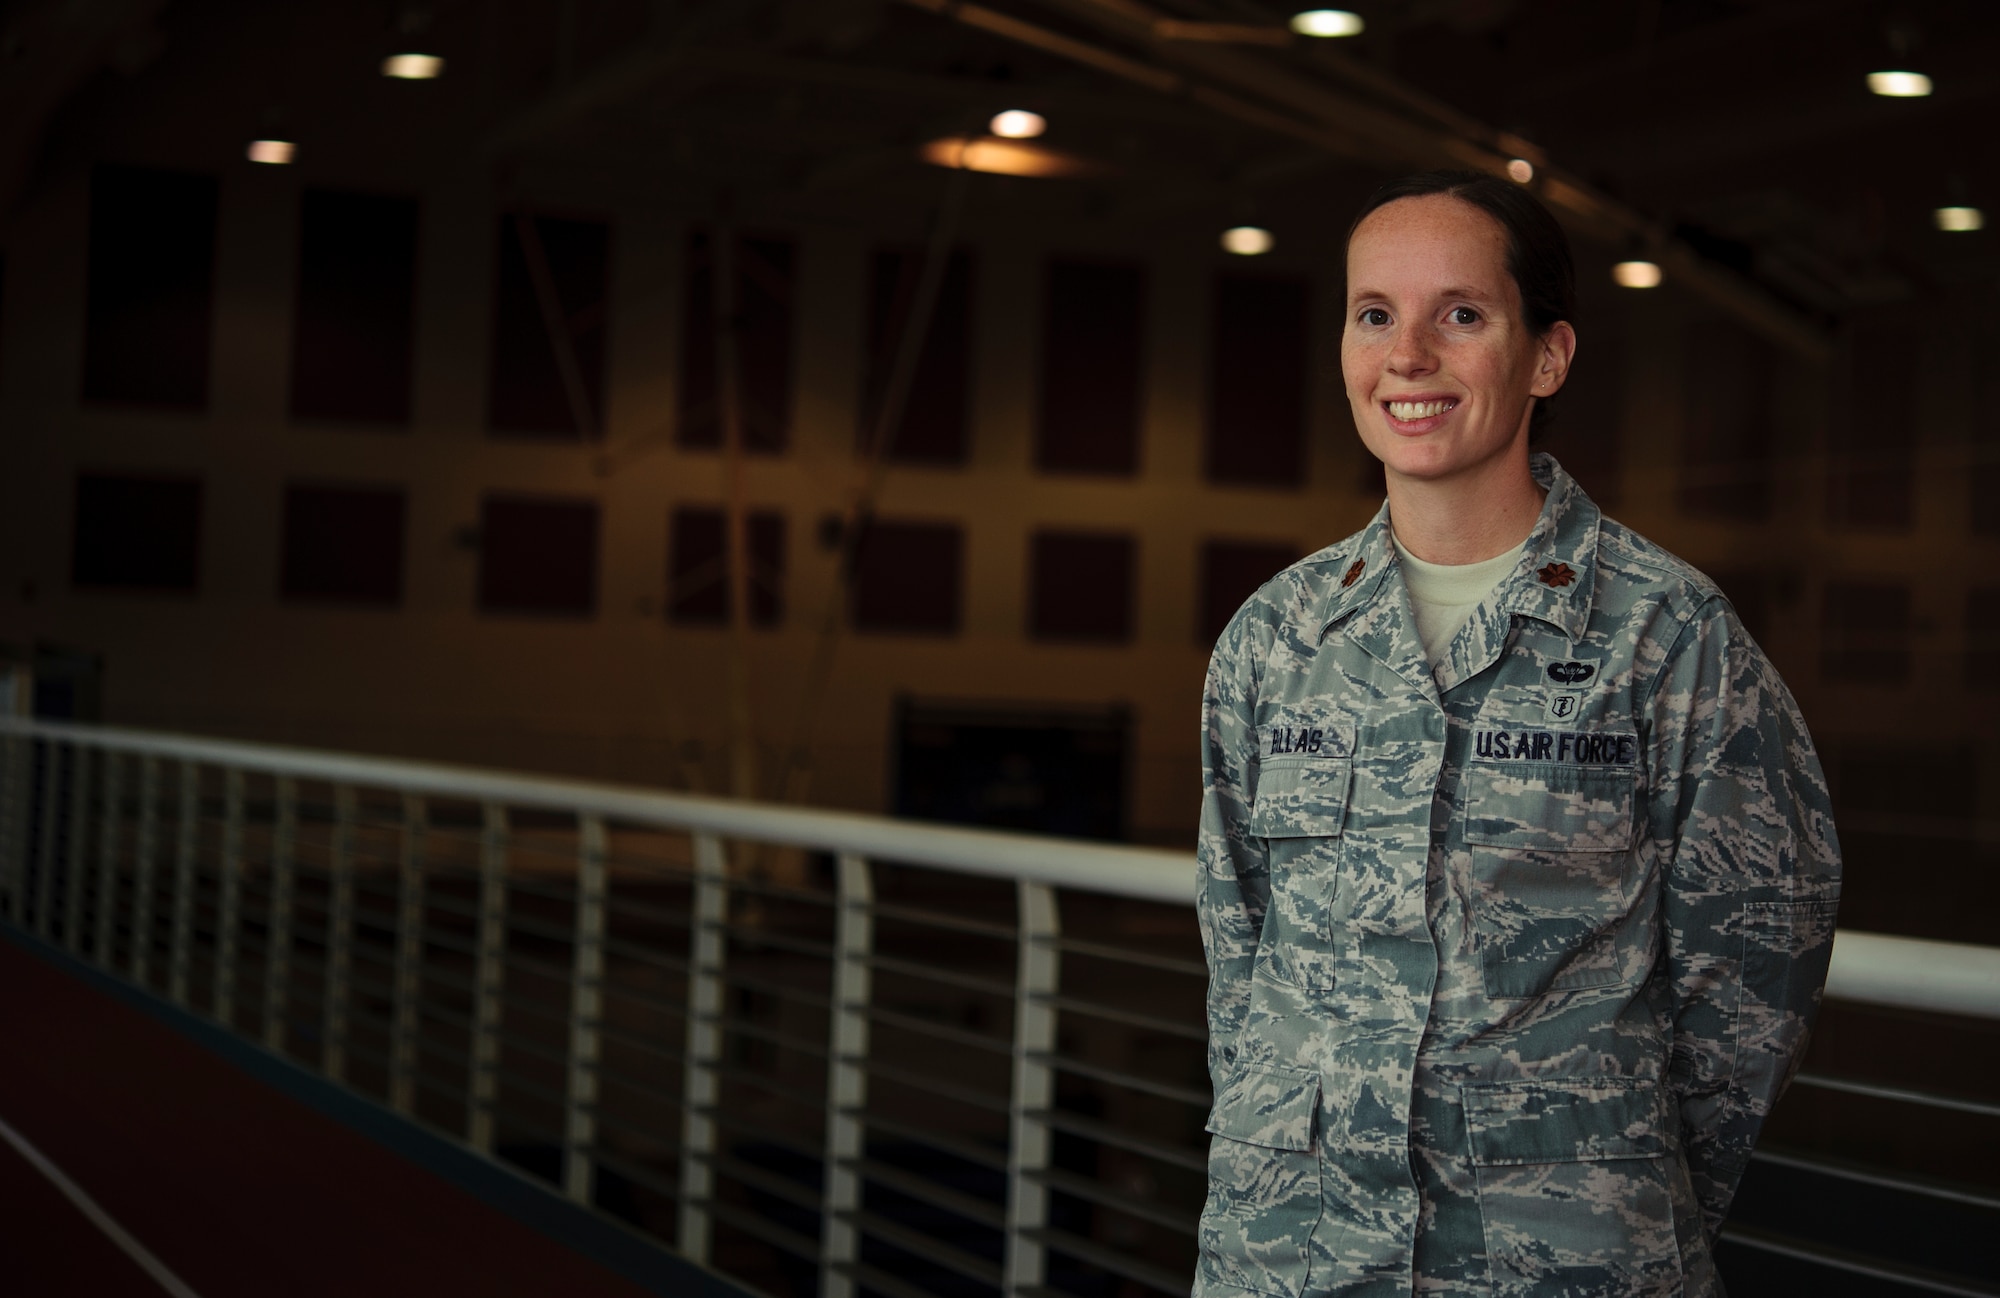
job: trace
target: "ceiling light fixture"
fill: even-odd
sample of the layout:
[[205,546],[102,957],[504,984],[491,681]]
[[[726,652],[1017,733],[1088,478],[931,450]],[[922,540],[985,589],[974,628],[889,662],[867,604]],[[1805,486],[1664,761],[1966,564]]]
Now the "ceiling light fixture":
[[1261,227],[1244,225],[1225,230],[1220,237],[1221,246],[1230,253],[1242,256],[1255,256],[1267,253],[1274,247],[1274,238],[1270,231]]
[[1296,33],[1309,37],[1330,38],[1351,37],[1363,32],[1365,24],[1361,16],[1351,11],[1332,9],[1316,9],[1296,13],[1290,20],[1290,27]]
[[1925,97],[1932,94],[1933,84],[1930,77],[1924,74],[1910,71],[1879,71],[1870,73],[1866,77],[1868,89],[1877,96],[1892,97]]
[[1613,268],[1613,277],[1616,283],[1625,288],[1646,289],[1656,287],[1662,282],[1662,269],[1657,263],[1644,260],[1628,260],[1617,263]]
[[271,165],[285,165],[293,163],[296,147],[293,141],[271,139],[261,139],[250,141],[245,154],[250,162]]
[[1969,232],[1981,230],[1985,224],[1983,210],[1969,206],[1946,206],[1935,209],[1933,214],[1935,225],[1942,232]]
[[1027,110],[1011,109],[996,114],[989,122],[989,129],[993,135],[1008,139],[1031,139],[1041,136],[1047,129],[1046,119],[1041,115]]
[[404,53],[386,57],[381,66],[382,76],[398,79],[415,80],[435,79],[444,71],[444,60],[439,56],[417,53]]
[[1535,174],[1535,169],[1532,163],[1523,158],[1513,158],[1506,165],[1506,172],[1509,178],[1516,182],[1524,185],[1530,182]]
[[933,165],[990,174],[1047,178],[1083,175],[1100,169],[1092,161],[1036,144],[989,137],[947,137],[931,141],[919,149],[919,157]]

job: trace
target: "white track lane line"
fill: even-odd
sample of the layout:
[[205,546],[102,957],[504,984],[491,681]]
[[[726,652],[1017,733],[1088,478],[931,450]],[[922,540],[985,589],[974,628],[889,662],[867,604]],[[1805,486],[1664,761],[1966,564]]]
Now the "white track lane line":
[[78,1185],[4,1120],[0,1120],[0,1137],[34,1167],[135,1263],[152,1277],[172,1298],[199,1298],[198,1294],[177,1276],[112,1218]]

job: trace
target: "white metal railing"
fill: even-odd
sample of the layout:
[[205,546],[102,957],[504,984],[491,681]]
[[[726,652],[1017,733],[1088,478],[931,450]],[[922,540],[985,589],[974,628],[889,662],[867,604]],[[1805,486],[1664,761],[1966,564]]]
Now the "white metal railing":
[[[770,1292],[858,1293],[1094,1291],[1108,1277],[1128,1292],[1185,1291],[1205,1170],[1204,968],[1192,918],[1192,861],[1185,855],[553,779],[195,738],[0,718],[0,919],[129,981],[652,1232],[681,1253]],[[1885,1006],[2000,1018],[2000,950],[1841,932],[1828,995]],[[1807,1074],[1805,1083],[1986,1112],[1982,1102]]]

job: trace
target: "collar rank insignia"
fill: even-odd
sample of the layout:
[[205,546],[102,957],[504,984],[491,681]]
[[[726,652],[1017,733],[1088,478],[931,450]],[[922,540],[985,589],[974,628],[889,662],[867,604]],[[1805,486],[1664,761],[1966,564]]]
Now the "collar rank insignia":
[[1564,562],[1552,562],[1538,570],[1536,575],[1542,583],[1553,588],[1561,588],[1569,586],[1575,580],[1576,572]]
[[1365,567],[1365,559],[1356,559],[1347,570],[1341,582],[1343,588],[1351,587],[1361,575]]

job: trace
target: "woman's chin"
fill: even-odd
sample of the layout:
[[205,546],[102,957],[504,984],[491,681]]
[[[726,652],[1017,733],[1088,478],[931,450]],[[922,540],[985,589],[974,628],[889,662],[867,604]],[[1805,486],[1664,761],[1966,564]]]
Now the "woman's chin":
[[1371,441],[1368,449],[1382,461],[1389,476],[1413,482],[1440,483],[1456,479],[1485,479],[1497,472],[1504,476],[1518,456],[1519,472],[1525,472],[1527,461],[1525,436],[1519,440],[1518,448],[1512,443],[1485,446],[1469,445],[1462,439],[1433,436],[1413,437],[1385,435]]
[[1418,442],[1400,440],[1384,449],[1388,452],[1380,456],[1390,476],[1417,481],[1431,481],[1451,476],[1459,467],[1446,447]]

